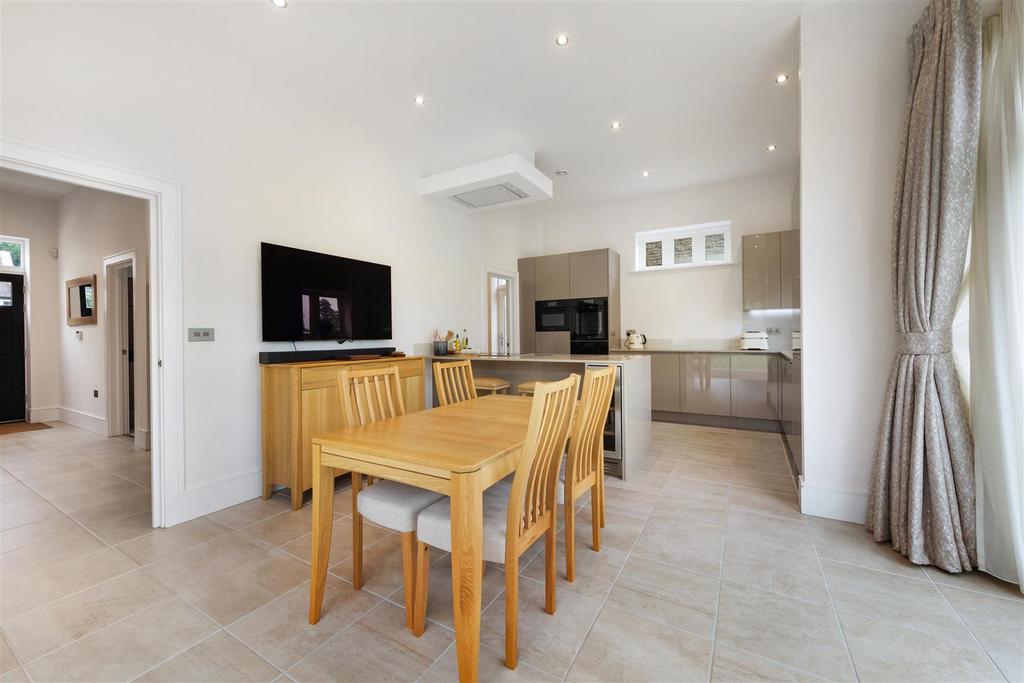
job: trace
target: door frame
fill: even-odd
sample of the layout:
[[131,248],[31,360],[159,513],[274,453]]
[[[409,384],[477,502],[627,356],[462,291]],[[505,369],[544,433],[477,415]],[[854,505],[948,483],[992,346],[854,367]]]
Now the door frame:
[[[154,527],[169,526],[195,516],[194,510],[205,506],[207,501],[194,499],[184,487],[184,339],[183,328],[181,187],[177,181],[50,149],[0,136],[0,167],[104,191],[143,199],[148,203],[149,281],[149,370],[151,406],[150,416],[152,472],[152,522]],[[201,494],[217,496],[216,487],[210,487]]]
[[509,281],[508,287],[510,314],[510,328],[509,332],[511,336],[510,353],[514,355],[520,353],[519,316],[519,294],[518,285],[519,281],[518,272],[495,266],[484,264],[482,268],[483,318],[482,332],[489,346],[490,334],[490,311],[491,307],[490,294],[490,275],[501,276]]
[[[25,423],[33,423],[31,407],[31,335],[31,288],[30,265],[31,242],[30,238],[11,235],[0,234],[0,241],[12,239],[22,242],[22,265],[21,269],[0,266],[0,272],[23,275],[24,327],[24,365]],[[46,407],[39,410],[40,414],[52,412],[55,419],[56,407]]]
[[[130,267],[133,275],[133,287],[137,290],[139,286],[139,280],[137,276],[136,251],[131,250],[103,258],[103,270],[105,281],[104,315],[106,324],[107,401],[107,436],[127,435],[128,431],[123,418],[124,409],[123,394],[124,385],[127,381],[123,368],[120,351],[122,338],[126,322],[123,318],[125,292],[122,290],[120,275],[122,271]],[[134,438],[136,448],[146,449],[148,445],[143,430],[136,428]],[[135,385],[127,387],[127,391],[135,392]],[[136,406],[139,399],[136,395]],[[138,298],[138,290],[134,294]]]

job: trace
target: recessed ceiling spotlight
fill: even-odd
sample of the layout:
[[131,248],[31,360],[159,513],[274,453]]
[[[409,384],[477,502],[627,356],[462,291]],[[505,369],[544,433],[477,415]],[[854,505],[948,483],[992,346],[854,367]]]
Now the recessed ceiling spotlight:
[[775,144],[768,144],[766,148],[767,151],[772,152],[776,151],[777,147]]
[[780,73],[782,74],[777,75],[775,79],[776,84],[781,84],[785,83],[788,79],[788,75],[784,73]]
[[569,42],[569,35],[562,33],[557,35],[555,41],[556,45],[561,46],[566,46]]
[[642,177],[646,178],[650,176],[649,171],[645,170],[643,171],[642,172]]
[[563,169],[560,169],[555,171],[556,176],[566,176],[568,175],[568,171]]
[[426,101],[424,96],[420,95],[418,95],[414,97],[414,102],[415,104],[420,106],[424,105]]
[[271,0],[271,2],[274,6],[278,8],[283,9],[287,8],[287,0]]
[[612,121],[610,125],[610,128],[614,130],[619,130],[622,126],[621,122],[617,121]]

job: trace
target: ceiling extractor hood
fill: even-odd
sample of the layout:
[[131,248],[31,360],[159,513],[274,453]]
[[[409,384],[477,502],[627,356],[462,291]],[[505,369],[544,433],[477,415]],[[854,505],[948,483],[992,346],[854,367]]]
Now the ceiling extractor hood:
[[549,199],[553,196],[553,185],[551,180],[519,153],[513,152],[501,156],[425,177],[419,181],[420,196],[430,197],[459,210],[468,213],[522,205],[526,203]]

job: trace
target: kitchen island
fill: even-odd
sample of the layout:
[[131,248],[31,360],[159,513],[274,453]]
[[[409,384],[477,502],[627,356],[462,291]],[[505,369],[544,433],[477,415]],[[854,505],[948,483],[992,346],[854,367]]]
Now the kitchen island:
[[[642,354],[613,353],[605,355],[549,354],[481,355],[455,354],[431,357],[431,362],[449,362],[455,360],[471,360],[474,375],[500,378],[510,383],[509,393],[515,393],[516,385],[525,381],[552,381],[564,378],[572,372],[583,376],[587,367],[602,367],[613,366],[617,368],[617,380],[608,421],[605,428],[605,460],[607,473],[627,480],[638,475],[642,463],[650,452],[651,410],[651,358]],[[428,396],[434,397],[431,372],[429,378]]]

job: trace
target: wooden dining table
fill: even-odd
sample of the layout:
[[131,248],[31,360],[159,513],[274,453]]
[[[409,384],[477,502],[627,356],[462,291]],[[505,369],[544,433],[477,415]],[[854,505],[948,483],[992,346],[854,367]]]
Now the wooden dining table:
[[491,395],[361,426],[349,427],[312,438],[313,513],[312,518],[312,577],[310,591],[309,623],[319,622],[329,563],[333,515],[335,470],[339,469],[395,481],[441,493],[451,498],[451,569],[456,648],[460,681],[477,681],[480,640],[482,566],[483,562],[483,492],[516,469],[528,426],[532,399],[517,396]]

